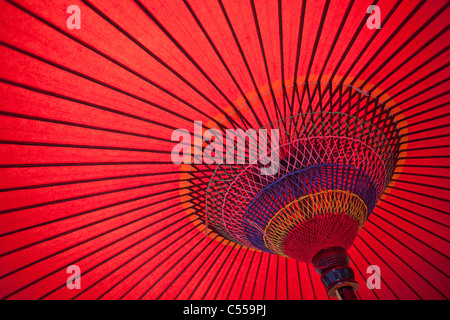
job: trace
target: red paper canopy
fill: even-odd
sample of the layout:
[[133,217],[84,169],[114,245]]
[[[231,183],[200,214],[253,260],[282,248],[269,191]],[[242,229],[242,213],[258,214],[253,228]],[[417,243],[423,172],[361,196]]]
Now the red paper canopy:
[[[328,299],[319,277],[310,265],[236,244],[213,231],[205,238],[204,208],[205,194],[189,195],[190,183],[202,181],[189,165],[175,165],[170,158],[175,142],[170,139],[174,129],[193,130],[194,121],[201,121],[205,129],[219,127],[259,128],[294,114],[287,104],[277,104],[295,85],[325,83],[355,88],[378,98],[394,116],[402,138],[397,166],[388,188],[348,252],[360,287],[356,294],[362,299],[446,299],[450,296],[448,255],[449,145],[448,17],[450,13],[448,1],[323,1],[257,0],[39,1],[6,1],[0,2],[0,298],[11,299]],[[374,274],[371,264],[379,267],[380,289],[369,289],[365,282]],[[81,273],[79,290],[66,285],[76,265]],[[372,28],[377,21],[370,6],[379,7],[381,28]]]

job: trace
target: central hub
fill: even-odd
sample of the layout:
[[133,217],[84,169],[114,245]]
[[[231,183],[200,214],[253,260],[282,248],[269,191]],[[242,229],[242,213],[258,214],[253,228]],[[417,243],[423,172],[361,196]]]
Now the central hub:
[[[381,196],[392,174],[395,152],[383,132],[373,125],[351,115],[333,112],[317,112],[298,115],[274,124],[283,134],[279,148],[271,151],[278,153],[280,161],[279,170],[275,175],[263,176],[257,163],[245,165],[219,165],[209,182],[207,202],[207,212],[210,223],[223,235],[245,246],[294,258],[272,244],[286,241],[289,232],[295,229],[298,239],[300,230],[308,230],[297,226],[322,215],[346,215],[355,221],[358,230],[360,229]],[[315,225],[324,237],[333,229],[332,225],[322,227],[317,221]],[[310,263],[312,255],[300,260]],[[281,123],[292,130],[282,130]],[[355,217],[355,207],[361,208]],[[270,238],[273,233],[277,234],[276,239]],[[279,223],[280,216],[285,223]],[[278,227],[273,231],[273,224]],[[343,237],[349,235],[344,231]]]
[[[346,253],[384,192],[393,174],[399,153],[400,133],[393,116],[377,98],[350,87],[344,88],[340,85],[315,83],[295,88],[291,104],[301,112],[269,124],[261,129],[275,129],[279,131],[279,143],[269,153],[279,160],[278,171],[270,175],[261,174],[259,160],[245,164],[219,164],[209,178],[205,199],[206,203],[204,220],[207,226],[227,239],[248,247],[313,264],[320,274],[329,294],[343,298],[352,295],[348,290],[356,288]],[[247,146],[247,154],[256,154],[257,143],[267,146],[268,142],[249,135]],[[330,256],[341,256],[331,264],[324,264]]]

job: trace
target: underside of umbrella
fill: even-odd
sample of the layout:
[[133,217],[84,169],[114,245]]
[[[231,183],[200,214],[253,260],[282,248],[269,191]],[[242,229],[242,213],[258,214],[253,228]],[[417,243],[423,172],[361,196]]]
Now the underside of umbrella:
[[220,299],[449,299],[449,159],[449,1],[328,0],[145,0],[125,1],[4,0],[0,4],[0,299]]

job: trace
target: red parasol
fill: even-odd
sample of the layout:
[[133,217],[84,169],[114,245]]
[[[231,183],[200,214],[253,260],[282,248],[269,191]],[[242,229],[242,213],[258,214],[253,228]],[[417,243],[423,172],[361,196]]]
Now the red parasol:
[[[348,253],[343,254],[359,287],[355,295],[361,299],[449,299],[449,287],[449,133],[448,82],[449,8],[448,1],[349,1],[233,0],[39,1],[6,0],[0,3],[0,143],[0,297],[4,299],[330,299],[312,263],[320,270],[319,248],[306,253],[297,250],[318,233],[305,237],[304,229],[323,230],[323,223],[348,225],[348,238],[335,236]],[[175,164],[170,156],[178,142],[171,139],[174,130],[185,129],[194,135],[194,121],[201,121],[203,130],[286,128],[280,140],[290,147],[280,148],[282,175],[262,183],[257,196],[248,197],[249,181],[261,181],[261,176],[214,164]],[[362,178],[350,186],[330,183],[323,194],[316,187],[294,193],[289,175],[307,166],[344,165],[358,162]],[[346,208],[360,218],[362,228],[341,218],[286,227],[283,218],[294,204],[335,202],[345,198]],[[336,158],[332,147],[359,136],[354,132],[372,133],[363,146],[373,151],[346,153],[346,146]],[[310,128],[322,124],[314,137],[324,137],[324,130],[334,130],[334,140],[310,140],[301,144],[292,142],[312,135],[297,132],[299,128]],[[304,174],[303,180],[333,175],[323,168]],[[341,170],[339,181],[360,173]],[[391,156],[377,158],[378,149],[389,148]],[[227,202],[212,189],[228,189]],[[305,150],[320,150],[307,163]],[[276,205],[261,208],[274,194]],[[358,132],[362,122],[371,124]],[[280,210],[279,199],[287,199]],[[356,143],[351,150],[363,150]],[[79,271],[82,277],[69,278]]]

